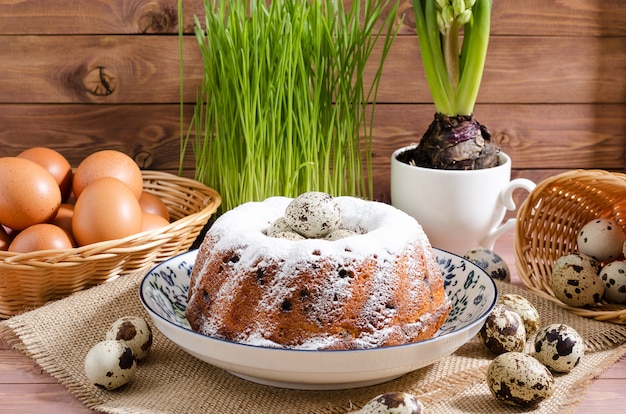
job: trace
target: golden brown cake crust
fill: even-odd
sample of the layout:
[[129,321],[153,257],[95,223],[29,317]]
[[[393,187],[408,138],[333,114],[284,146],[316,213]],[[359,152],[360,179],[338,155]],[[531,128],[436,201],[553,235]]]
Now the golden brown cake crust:
[[[232,341],[256,345],[308,349],[358,349],[405,344],[433,337],[452,308],[444,290],[441,274],[430,245],[420,227],[414,220],[389,205],[344,197],[336,198],[342,209],[344,225],[363,234],[335,241],[317,240],[279,240],[265,236],[261,231],[279,216],[290,199],[275,197],[263,203],[248,203],[224,215],[214,224],[201,245],[192,275],[187,316],[192,329],[207,335]],[[389,221],[398,221],[395,236],[389,231],[379,231]],[[241,235],[247,221],[251,235]],[[248,216],[254,212],[257,219]]]

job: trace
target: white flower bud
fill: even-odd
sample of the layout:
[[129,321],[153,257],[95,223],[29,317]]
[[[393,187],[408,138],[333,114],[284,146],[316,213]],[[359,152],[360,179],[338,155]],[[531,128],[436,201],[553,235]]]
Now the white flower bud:
[[450,0],[436,0],[437,9],[442,10],[450,4]]
[[441,13],[439,11],[436,16],[437,16],[437,22],[438,28],[441,34],[445,34],[445,33],[449,26],[446,26],[446,24],[442,17]]
[[465,4],[465,8],[468,9],[473,7],[476,1],[477,0],[464,0]]
[[452,6],[448,6],[442,10],[441,14],[444,21],[447,27],[449,27],[454,21],[454,13],[453,8]]
[[461,15],[465,10],[465,1],[463,0],[453,0],[452,5],[454,16],[457,17]]
[[459,26],[462,26],[470,22],[472,16],[472,12],[471,9],[467,9],[460,15],[456,18],[456,21]]

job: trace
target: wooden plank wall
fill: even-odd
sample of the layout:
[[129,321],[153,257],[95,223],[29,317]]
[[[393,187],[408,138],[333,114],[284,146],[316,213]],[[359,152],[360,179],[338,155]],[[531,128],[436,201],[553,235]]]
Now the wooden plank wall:
[[[114,148],[132,155],[143,168],[177,172],[180,157],[179,56],[176,0],[18,0],[0,2],[0,156],[11,156],[31,146],[42,145],[60,150],[75,166],[87,154],[99,149]],[[514,175],[537,180],[573,168],[597,168],[624,172],[626,165],[626,3],[622,0],[494,0],[491,40],[484,77],[474,115],[489,128],[501,148],[513,157]],[[435,111],[423,75],[410,0],[401,0],[399,20],[403,24],[385,67],[375,119],[374,155],[376,199],[389,201],[389,158],[393,149],[419,140]],[[191,34],[192,14],[202,14],[202,0],[185,0],[184,83],[185,116],[190,115],[202,69],[195,39]],[[193,176],[193,158],[186,156],[184,175]]]

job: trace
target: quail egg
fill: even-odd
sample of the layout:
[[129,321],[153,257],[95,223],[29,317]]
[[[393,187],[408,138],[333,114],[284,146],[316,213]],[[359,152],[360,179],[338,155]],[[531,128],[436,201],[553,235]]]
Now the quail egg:
[[274,237],[276,237],[275,234],[287,231],[291,232],[293,231],[289,225],[287,223],[284,217],[280,217],[273,222],[272,222],[268,229],[266,231],[267,236]]
[[487,371],[487,382],[490,390],[497,399],[509,405],[522,406],[535,406],[554,394],[555,386],[554,377],[547,367],[531,356],[522,352],[507,352],[496,357],[490,364]]
[[567,373],[577,366],[584,354],[584,342],[582,338],[574,328],[564,324],[551,324],[541,329],[538,333],[535,340],[535,355],[536,359],[548,367],[551,371],[561,373]]
[[285,220],[291,229],[307,238],[321,238],[339,227],[341,219],[341,213],[339,207],[331,195],[321,192],[308,192],[300,195],[290,202],[285,211]]
[[336,229],[330,233],[325,236],[324,239],[332,241],[338,240],[344,238],[353,236],[359,234],[354,231],[347,229]]
[[567,305],[574,307],[581,307],[598,303],[602,299],[604,292],[604,285],[599,275],[599,265],[591,258],[583,254],[578,253],[576,254],[570,254],[559,258],[553,267],[551,278],[551,288],[557,298]]
[[488,316],[478,335],[480,340],[488,349],[497,354],[500,354],[511,351],[523,351],[526,341],[526,331],[521,317],[512,309],[506,305],[502,304],[496,304]]
[[121,341],[113,340],[104,340],[94,345],[88,352],[85,359],[84,367],[87,378],[96,386],[103,389],[112,390],[119,388],[129,382],[135,374],[137,367],[137,362],[135,357],[131,348],[126,345]]
[[134,316],[124,316],[115,321],[108,330],[105,335],[105,339],[110,340],[118,340],[124,342],[133,352],[136,359],[141,360],[147,356],[152,345],[153,337],[151,328],[146,321],[142,318]]
[[540,325],[540,317],[538,312],[534,305],[527,299],[521,295],[509,293],[500,295],[497,302],[508,306],[520,316],[524,325],[526,333],[526,339],[528,339],[534,335],[539,329]]
[[410,394],[402,392],[389,392],[377,396],[371,400],[356,413],[361,414],[421,414],[425,413],[423,403]]
[[611,261],[617,259],[622,251],[626,236],[623,229],[614,220],[603,218],[599,218],[585,224],[579,232],[577,238],[578,251],[588,255],[601,262]]
[[584,267],[591,269],[597,273],[599,272],[601,267],[599,262],[590,256],[579,252],[564,255],[558,258],[553,266],[553,271],[559,268],[571,266]]
[[492,279],[498,280],[506,282],[510,282],[510,269],[504,260],[492,250],[484,248],[477,248],[469,251],[464,254],[464,258],[475,264],[487,272]]
[[276,238],[280,238],[294,241],[301,240],[305,240],[306,238],[300,234],[293,231],[280,231],[275,233],[274,234],[273,232],[272,237]]
[[604,285],[604,296],[607,301],[620,304],[626,304],[626,261],[613,261],[604,266],[600,272],[600,277]]

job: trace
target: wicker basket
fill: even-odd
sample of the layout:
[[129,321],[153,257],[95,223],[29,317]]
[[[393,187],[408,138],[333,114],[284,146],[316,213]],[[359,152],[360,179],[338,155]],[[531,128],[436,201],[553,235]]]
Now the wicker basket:
[[144,190],[160,197],[168,208],[172,223],[162,228],[144,232],[121,239],[96,243],[71,249],[42,251],[22,254],[0,251],[0,318],[6,318],[41,305],[48,301],[58,299],[80,290],[112,280],[122,274],[143,270],[189,249],[209,219],[220,205],[221,199],[216,191],[196,181],[157,171],[143,171]]
[[584,225],[595,218],[609,218],[615,220],[626,232],[626,175],[599,170],[574,170],[551,177],[538,184],[518,209],[515,242],[516,265],[520,279],[527,289],[581,316],[626,325],[626,306],[603,302],[592,307],[578,308],[568,306],[555,297],[551,288],[551,268],[558,258],[566,254],[575,252],[577,248],[577,233]]

